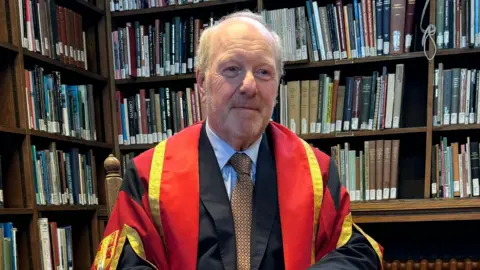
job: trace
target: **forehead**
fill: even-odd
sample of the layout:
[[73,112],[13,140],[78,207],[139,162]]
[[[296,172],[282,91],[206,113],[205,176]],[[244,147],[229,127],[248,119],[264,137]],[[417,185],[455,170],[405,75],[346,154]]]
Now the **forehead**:
[[262,56],[274,56],[273,39],[268,30],[255,21],[251,21],[239,19],[226,22],[217,29],[212,40],[212,56],[214,56],[226,52],[235,52],[233,51],[242,52],[258,52],[262,54]]

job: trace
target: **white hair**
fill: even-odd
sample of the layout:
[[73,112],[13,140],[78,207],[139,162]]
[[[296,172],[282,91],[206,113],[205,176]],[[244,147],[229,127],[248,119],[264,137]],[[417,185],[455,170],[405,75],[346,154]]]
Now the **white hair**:
[[274,51],[276,59],[277,73],[279,79],[283,74],[283,62],[282,43],[279,36],[268,26],[261,15],[254,13],[249,10],[245,10],[232,13],[223,17],[219,21],[219,23],[204,30],[200,38],[199,45],[197,51],[197,68],[200,73],[206,73],[210,65],[210,58],[211,54],[210,49],[211,45],[211,38],[216,30],[226,21],[232,19],[250,19],[260,24],[271,36],[273,40]]

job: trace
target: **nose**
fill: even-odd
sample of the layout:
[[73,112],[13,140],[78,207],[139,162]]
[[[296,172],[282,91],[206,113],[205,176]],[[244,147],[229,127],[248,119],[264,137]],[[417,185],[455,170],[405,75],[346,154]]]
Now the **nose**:
[[248,71],[247,73],[246,71],[242,84],[240,88],[240,92],[243,94],[250,96],[251,96],[255,95],[257,90],[255,77],[252,71]]

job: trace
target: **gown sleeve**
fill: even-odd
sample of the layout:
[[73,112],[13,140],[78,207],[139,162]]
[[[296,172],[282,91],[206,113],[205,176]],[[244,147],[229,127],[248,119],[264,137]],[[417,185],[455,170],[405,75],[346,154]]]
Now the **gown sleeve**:
[[135,159],[129,163],[121,185],[120,191],[109,219],[102,239],[98,247],[94,261],[91,270],[104,269],[104,270],[115,269],[144,270],[163,269],[168,269],[163,242],[151,216],[150,208],[148,202],[148,181],[142,177],[137,168],[145,167],[145,163],[141,166],[136,166]]
[[319,162],[324,183],[324,194],[320,214],[320,218],[316,244],[315,263],[310,269],[326,269],[330,270],[343,269],[383,269],[383,247],[372,238],[364,232],[353,222],[350,210],[350,200],[349,195],[345,187],[341,183],[337,167],[335,161],[328,156],[315,149],[315,153]]

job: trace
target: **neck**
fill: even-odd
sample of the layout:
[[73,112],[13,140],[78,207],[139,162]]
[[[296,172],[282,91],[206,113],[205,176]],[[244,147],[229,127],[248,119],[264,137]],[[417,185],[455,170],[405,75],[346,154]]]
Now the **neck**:
[[261,134],[236,134],[226,129],[223,129],[212,123],[207,121],[209,128],[221,139],[232,147],[236,151],[243,151],[248,148],[253,144],[260,138]]

